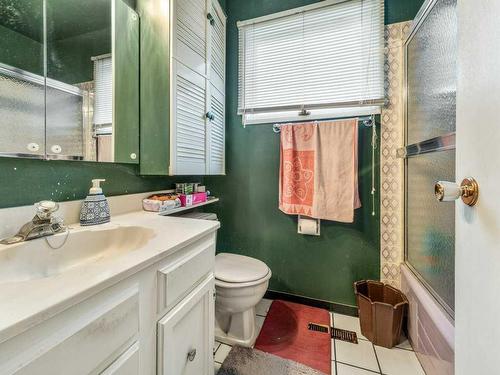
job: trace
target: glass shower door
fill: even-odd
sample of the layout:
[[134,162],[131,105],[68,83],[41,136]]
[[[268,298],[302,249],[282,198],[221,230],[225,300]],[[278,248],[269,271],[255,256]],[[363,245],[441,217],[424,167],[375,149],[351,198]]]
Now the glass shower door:
[[429,0],[415,20],[416,24],[405,44],[406,64],[406,181],[405,228],[406,262],[422,282],[431,292],[449,314],[453,317],[454,305],[454,277],[455,252],[454,202],[439,203],[434,197],[434,185],[437,180],[455,181],[455,156],[456,78],[457,39],[456,0]]

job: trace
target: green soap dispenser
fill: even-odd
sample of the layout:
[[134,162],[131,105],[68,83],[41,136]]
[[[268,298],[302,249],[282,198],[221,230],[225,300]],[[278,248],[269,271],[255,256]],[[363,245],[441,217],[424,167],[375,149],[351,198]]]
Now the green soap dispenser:
[[80,224],[83,226],[88,226],[108,223],[110,220],[110,213],[109,204],[103,193],[100,183],[105,181],[105,179],[92,179],[92,186],[89,191],[89,194],[83,202],[80,215]]

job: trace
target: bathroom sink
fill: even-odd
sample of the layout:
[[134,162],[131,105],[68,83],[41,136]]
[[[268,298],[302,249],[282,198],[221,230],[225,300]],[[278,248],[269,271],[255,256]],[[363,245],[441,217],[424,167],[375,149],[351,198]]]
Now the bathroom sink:
[[81,228],[47,237],[6,246],[0,245],[0,284],[5,283],[19,282],[50,277],[66,272],[79,266],[128,253],[142,247],[156,235],[152,229],[138,226],[110,226],[95,228]]

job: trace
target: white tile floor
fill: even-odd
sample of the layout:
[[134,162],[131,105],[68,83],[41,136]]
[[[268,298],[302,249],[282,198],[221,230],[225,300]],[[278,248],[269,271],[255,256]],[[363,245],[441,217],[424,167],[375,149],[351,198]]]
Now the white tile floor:
[[[375,374],[392,375],[425,375],[425,374],[408,340],[404,340],[400,345],[392,349],[388,349],[374,345],[360,334],[359,318],[333,313],[332,316],[334,327],[354,331],[358,334],[358,344],[352,344],[338,340],[332,340],[332,375],[371,375]],[[222,363],[231,349],[231,346],[217,342],[214,349],[215,369],[216,375]],[[264,299],[256,308],[257,320],[257,324],[260,331],[272,301]]]
[[338,340],[333,340],[332,375],[368,375],[372,374],[397,375],[425,375],[425,374],[409,342],[405,339],[396,347],[392,349],[388,349],[374,345],[360,334],[359,318],[333,313],[333,320],[334,327],[354,331],[358,334],[358,344],[352,344]]

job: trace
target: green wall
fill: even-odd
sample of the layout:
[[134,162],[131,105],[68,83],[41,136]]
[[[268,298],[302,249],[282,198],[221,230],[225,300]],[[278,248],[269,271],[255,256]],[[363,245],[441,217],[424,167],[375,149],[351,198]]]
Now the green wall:
[[424,0],[385,0],[385,23],[388,24],[411,20],[415,17],[418,11],[424,2]]
[[[277,291],[354,306],[353,282],[360,279],[378,279],[380,262],[380,236],[379,196],[377,191],[376,198],[376,216],[371,216],[371,149],[370,144],[371,130],[361,126],[359,130],[359,187],[363,206],[356,211],[354,224],[350,224],[322,221],[320,237],[304,236],[297,234],[297,217],[283,214],[278,207],[279,136],[273,133],[270,125],[265,125],[242,127],[241,117],[236,115],[237,103],[237,54],[238,46],[236,21],[248,19],[312,3],[315,0],[228,0],[225,7],[228,15],[226,105],[226,155],[227,175],[223,177],[205,177],[205,183],[214,194],[222,198],[217,208],[206,208],[217,212],[222,225],[218,235],[218,251],[242,254],[258,258],[267,263],[273,272],[269,289]],[[400,22],[414,17],[421,1],[388,0],[386,4],[386,23]],[[378,187],[379,156],[377,151],[376,179]]]
[[11,66],[31,72],[39,75],[43,75],[43,45],[37,41],[22,34],[0,25],[0,62],[7,64]]
[[70,84],[75,84],[93,80],[93,71],[94,65],[91,59],[92,57],[111,53],[112,35],[111,25],[112,19],[112,0],[88,0],[84,1],[52,0],[47,0],[47,33],[48,43],[47,48],[48,60],[47,65],[48,77]]
[[[93,65],[89,57],[111,52],[111,0],[88,0],[84,1],[48,0],[47,4],[48,52],[48,73],[49,77],[72,84],[92,80]],[[24,0],[14,5],[1,2],[2,12],[0,19],[0,61],[7,64],[41,75],[43,74],[42,17],[42,0]],[[135,7],[135,0],[121,0],[130,6]]]
[[109,196],[118,195],[173,188],[175,182],[186,181],[203,181],[200,177],[177,178],[171,177],[144,177],[138,176],[138,166],[112,163],[101,163],[66,161],[49,161],[8,158],[0,158],[0,208],[28,205],[41,200],[50,199],[58,202],[85,198],[91,185],[90,181],[94,178],[105,178],[106,182],[102,184],[104,193]]
[[48,56],[47,71],[48,77],[60,81],[70,84],[76,84],[93,80],[93,73],[94,65],[91,59],[92,57],[111,53],[112,34],[111,29],[111,25],[107,28],[93,31],[58,40],[53,40],[49,41],[47,51]]

